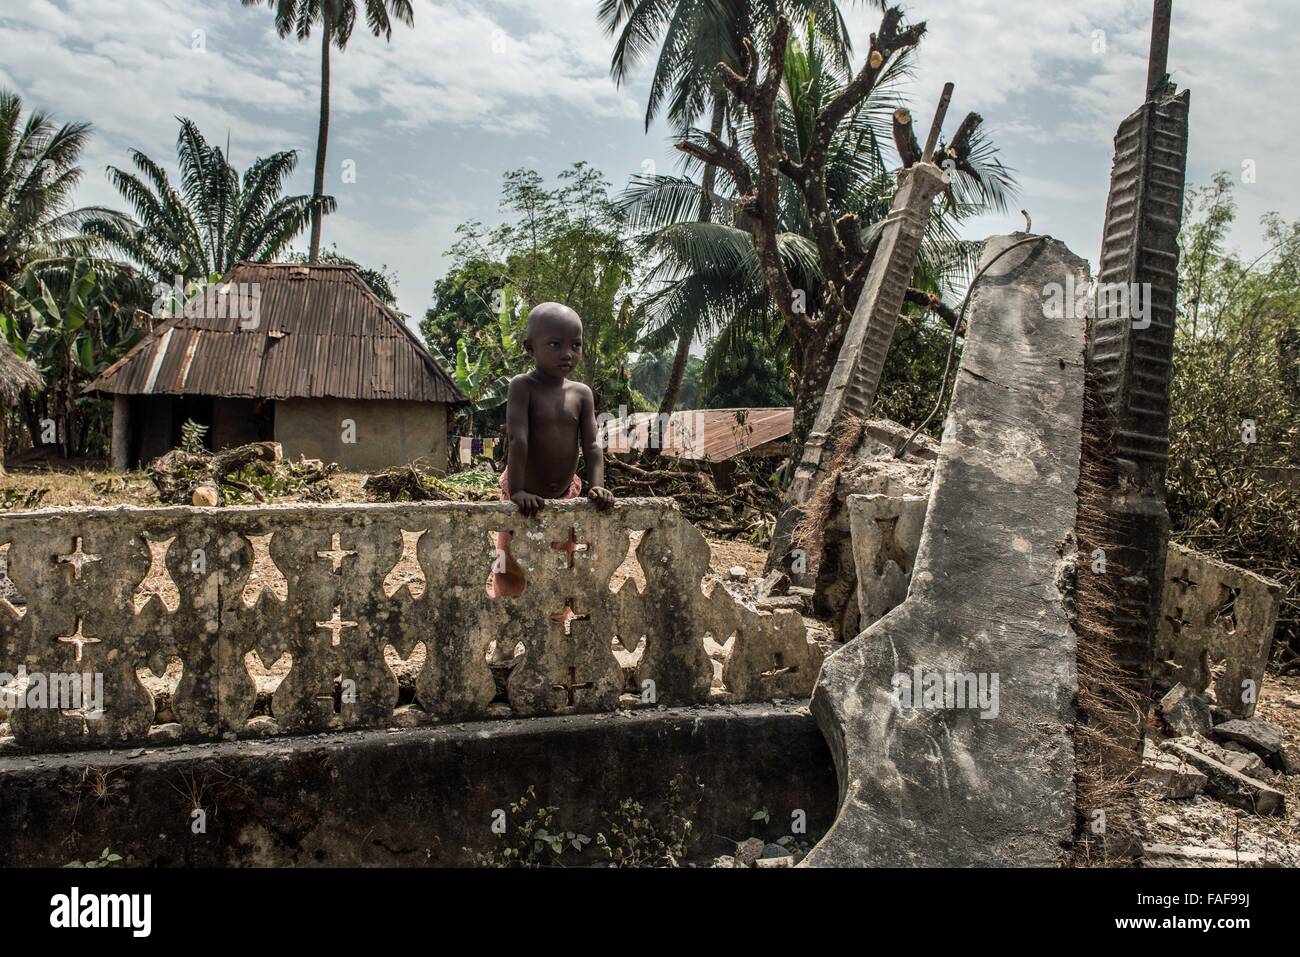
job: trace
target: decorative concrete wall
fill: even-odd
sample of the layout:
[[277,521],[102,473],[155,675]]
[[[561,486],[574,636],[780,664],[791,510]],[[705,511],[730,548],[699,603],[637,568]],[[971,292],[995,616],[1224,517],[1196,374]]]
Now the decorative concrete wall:
[[849,495],[846,501],[852,542],[861,630],[868,627],[905,600],[921,537],[928,501],[923,495]]
[[1193,690],[1205,691],[1213,684],[1217,705],[1245,719],[1253,715],[1270,654],[1283,586],[1279,583],[1182,546],[1170,544],[1166,560],[1162,610],[1157,624],[1155,657],[1157,677],[1168,686],[1180,682]]
[[[669,500],[627,499],[605,514],[586,502],[551,503],[538,519],[525,519],[508,503],[287,506],[211,509],[183,507],[48,510],[0,516],[0,668],[12,689],[51,674],[102,673],[103,715],[45,706],[13,707],[9,721],[19,744],[33,749],[99,747],[132,742],[226,737],[612,710],[623,707],[807,697],[822,659],[796,613],[764,614],[737,603],[721,584],[706,582],[710,546]],[[528,577],[523,596],[488,597],[497,531],[514,532],[512,551]],[[412,701],[399,707],[399,674],[413,676]],[[719,681],[704,641],[724,660]],[[504,661],[494,674],[488,656]]]

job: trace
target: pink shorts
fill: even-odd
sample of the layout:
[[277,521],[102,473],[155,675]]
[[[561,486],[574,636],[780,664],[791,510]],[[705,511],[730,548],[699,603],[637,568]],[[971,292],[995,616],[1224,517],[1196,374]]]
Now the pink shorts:
[[[579,475],[575,474],[563,499],[571,499],[576,497],[580,494],[581,488],[581,479]],[[511,496],[511,492],[508,485],[508,470],[503,470],[499,480],[499,486],[502,500],[509,501]]]
[[[498,575],[493,575],[492,590],[493,595],[499,597],[514,596],[522,593],[522,589],[517,585],[501,580],[504,576]],[[509,547],[512,540],[512,533],[505,531],[498,531],[496,537],[496,546],[498,551],[509,555]],[[581,491],[581,478],[575,474],[563,499],[572,499],[578,497]],[[500,496],[503,501],[509,501],[511,495],[507,480],[507,472],[503,471],[499,480]]]

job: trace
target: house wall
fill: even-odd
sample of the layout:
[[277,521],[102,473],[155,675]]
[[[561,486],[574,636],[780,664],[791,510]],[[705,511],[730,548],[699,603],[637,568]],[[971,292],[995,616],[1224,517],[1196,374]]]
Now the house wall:
[[390,400],[290,399],[277,401],[275,412],[275,439],[282,444],[285,455],[296,459],[299,455],[335,462],[348,471],[379,469],[423,458],[428,468],[440,473],[447,469],[446,404]]

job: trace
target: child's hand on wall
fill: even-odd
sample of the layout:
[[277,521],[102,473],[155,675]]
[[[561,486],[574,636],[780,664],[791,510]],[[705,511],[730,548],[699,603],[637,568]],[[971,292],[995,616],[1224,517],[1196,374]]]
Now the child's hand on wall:
[[522,514],[529,517],[536,515],[544,506],[544,499],[540,496],[522,490],[511,494],[510,499],[519,509]]
[[600,510],[606,510],[612,508],[615,503],[615,497],[608,489],[598,486],[594,486],[588,489],[588,498],[593,501]]

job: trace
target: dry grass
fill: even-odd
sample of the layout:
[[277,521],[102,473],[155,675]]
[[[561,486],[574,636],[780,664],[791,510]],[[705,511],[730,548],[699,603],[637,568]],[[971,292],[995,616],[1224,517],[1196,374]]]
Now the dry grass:
[[803,549],[812,560],[808,571],[815,574],[823,549],[825,529],[835,502],[835,492],[840,473],[848,466],[862,437],[865,423],[861,418],[849,417],[834,441],[829,461],[824,463],[822,480],[802,507],[802,515],[791,536],[793,544]]
[[1074,859],[1081,866],[1129,865],[1139,853],[1143,830],[1135,792],[1141,772],[1141,744],[1147,709],[1146,693],[1118,663],[1117,646],[1121,637],[1114,623],[1120,607],[1117,574],[1092,574],[1090,564],[1094,549],[1117,555],[1122,533],[1108,507],[1110,493],[1118,486],[1106,410],[1091,382],[1086,386],[1076,524],[1075,611],[1077,682],[1077,714],[1074,727],[1076,802],[1079,824]]

